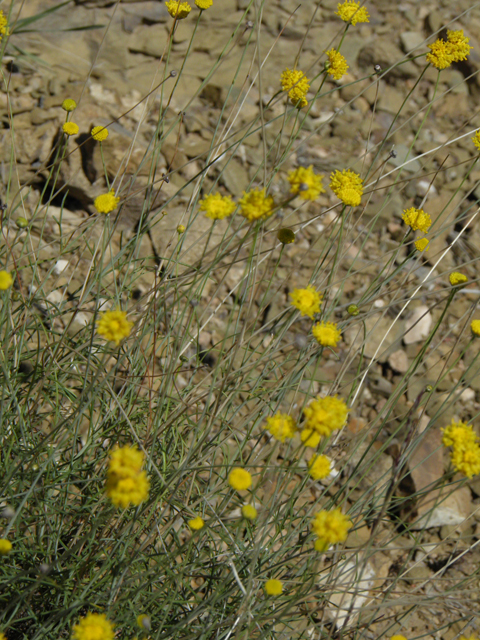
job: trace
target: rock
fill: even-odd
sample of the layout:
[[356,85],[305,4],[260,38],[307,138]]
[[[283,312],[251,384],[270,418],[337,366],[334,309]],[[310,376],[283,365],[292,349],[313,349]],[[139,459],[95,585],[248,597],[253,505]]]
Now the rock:
[[403,338],[404,343],[407,345],[423,341],[428,337],[433,320],[431,313],[426,305],[421,305],[415,309],[410,317],[405,324],[405,334]]
[[326,608],[327,613],[335,622],[337,628],[342,628],[345,624],[349,627],[355,624],[355,619],[361,608],[371,597],[369,593],[373,586],[376,575],[373,566],[364,559],[363,555],[359,554],[350,559],[337,562],[320,576],[319,583],[322,588],[328,585],[335,584],[334,592],[327,586],[327,591],[331,593]]
[[408,356],[404,350],[401,349],[394,352],[389,356],[388,361],[389,366],[395,371],[399,373],[404,373],[408,370],[409,364]]
[[413,151],[406,144],[401,143],[394,145],[395,156],[390,158],[388,162],[396,167],[400,167],[406,163],[404,167],[401,169],[411,173],[415,173],[421,170],[421,166],[420,161],[416,159]]
[[403,50],[408,53],[424,45],[425,39],[422,33],[413,31],[407,31],[400,34],[400,38]]
[[416,530],[425,528],[440,527],[446,525],[457,525],[461,524],[470,516],[471,510],[471,493],[468,487],[462,487],[450,493],[451,489],[447,487],[441,494],[438,490],[429,493],[423,501],[422,509],[425,513],[425,515],[412,524],[411,529]]
[[400,49],[394,42],[391,36],[381,36],[374,39],[372,43],[365,46],[360,52],[358,58],[358,64],[362,69],[371,73],[375,65],[380,65],[383,71],[390,69],[386,75],[386,79],[393,78],[415,78],[418,74],[418,69],[411,60],[398,65],[399,61],[404,60],[405,57]]
[[378,349],[376,359],[380,362],[386,362],[390,353],[399,347],[403,332],[401,323],[394,323],[390,318],[377,314],[366,319],[365,322],[367,334],[364,341],[363,329],[356,326],[350,327],[345,332],[345,341],[354,349],[358,351],[362,349],[365,356],[369,358],[373,358]]
[[354,527],[349,533],[345,542],[345,546],[348,548],[357,548],[361,547],[365,545],[369,542],[371,533],[369,528],[363,519],[354,523]]
[[429,579],[432,574],[432,572],[424,562],[418,562],[405,573],[401,577],[409,582],[414,583],[423,581]]

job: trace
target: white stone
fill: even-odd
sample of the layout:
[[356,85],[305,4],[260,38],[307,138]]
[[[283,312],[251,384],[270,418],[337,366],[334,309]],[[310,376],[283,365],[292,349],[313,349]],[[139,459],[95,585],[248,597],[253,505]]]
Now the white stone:
[[388,363],[393,370],[399,373],[405,373],[408,369],[409,365],[408,356],[404,350],[401,349],[394,352],[390,355],[388,359]]
[[406,345],[411,344],[425,340],[428,336],[432,325],[433,319],[428,307],[424,305],[421,305],[414,310],[410,318],[406,321],[405,325],[406,331],[403,340]]
[[53,271],[56,275],[60,275],[68,267],[69,263],[69,261],[60,259],[56,263],[53,269]]

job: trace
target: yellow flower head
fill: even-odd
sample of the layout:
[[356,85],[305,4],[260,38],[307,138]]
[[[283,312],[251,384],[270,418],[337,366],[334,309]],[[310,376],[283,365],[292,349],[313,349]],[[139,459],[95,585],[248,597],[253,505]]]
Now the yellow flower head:
[[0,270],[0,290],[6,290],[12,286],[14,280],[13,279],[12,274],[4,270]]
[[361,202],[361,198],[363,194],[363,181],[358,174],[350,170],[344,170],[341,172],[337,169],[331,176],[330,187],[335,194],[345,205],[354,206],[359,206]]
[[0,555],[7,555],[12,549],[12,544],[9,540],[4,538],[0,538]]
[[144,458],[143,453],[134,446],[126,446],[116,450],[111,453],[107,475],[106,491],[108,496],[114,505],[125,509],[131,505],[138,506],[148,498],[150,485],[146,472],[141,470]]
[[308,168],[300,167],[288,174],[288,180],[291,186],[290,193],[294,195],[300,195],[301,198],[305,200],[315,200],[320,194],[326,192],[322,184],[323,176],[314,174],[313,165],[310,165]]
[[270,195],[267,196],[264,189],[257,189],[249,192],[245,192],[239,203],[241,215],[251,222],[270,217],[274,212],[274,198]]
[[306,99],[306,95],[310,87],[309,81],[303,72],[299,70],[291,70],[287,68],[281,75],[281,80],[282,90],[287,91],[291,103],[298,108],[302,108],[308,105],[308,101]]
[[70,136],[78,134],[79,130],[79,126],[75,123],[71,122],[67,122],[63,124],[63,131],[66,135]]
[[405,209],[402,215],[403,221],[415,231],[417,230],[421,231],[425,233],[427,232],[432,223],[430,215],[421,210],[412,207],[406,210]]
[[183,225],[178,225],[177,228],[177,232],[180,236],[182,234],[186,231],[186,227]]
[[312,328],[312,333],[318,343],[322,346],[336,347],[341,338],[341,333],[336,323],[328,322],[322,322],[315,324]]
[[407,638],[405,636],[401,635],[395,635],[391,637],[390,640],[407,640]]
[[416,249],[421,252],[426,251],[424,250],[428,251],[429,240],[426,238],[422,238],[417,240],[414,242]]
[[289,414],[278,413],[266,419],[267,425],[267,429],[272,436],[279,441],[284,443],[287,438],[289,439],[293,438],[297,430],[296,421]]
[[347,538],[348,532],[352,525],[351,519],[347,516],[342,514],[339,508],[330,511],[322,510],[316,514],[312,523],[312,530],[318,538],[315,544],[315,548],[320,551],[325,551],[331,545],[343,541]]
[[448,447],[467,448],[476,443],[478,439],[474,431],[472,426],[462,421],[456,422],[452,420],[451,424],[441,430],[443,434],[442,441],[443,444]]
[[346,421],[348,414],[348,408],[344,401],[336,396],[329,396],[323,397],[318,396],[316,399],[312,400],[308,406],[304,408],[305,425],[305,429],[316,432],[321,436],[330,436],[332,432],[343,427]]
[[472,142],[473,141],[476,148],[480,151],[480,130],[478,130],[472,138]]
[[107,311],[103,313],[97,323],[97,333],[107,340],[115,342],[118,346],[123,339],[129,336],[134,323],[127,320],[127,313],[119,309],[111,311]]
[[473,320],[470,325],[471,331],[474,336],[480,336],[480,320]]
[[77,106],[76,102],[72,99],[66,98],[62,103],[62,109],[63,109],[67,112],[71,112],[75,110]]
[[251,486],[252,482],[252,478],[250,473],[244,469],[239,467],[233,468],[228,477],[228,483],[234,490],[239,491],[246,490]]
[[2,632],[0,632],[0,640],[7,640],[7,639],[6,635]]
[[114,624],[107,619],[105,614],[89,613],[85,617],[81,618],[79,622],[73,627],[72,634],[72,640],[114,640]]
[[246,519],[252,521],[256,519],[258,514],[257,510],[253,505],[249,504],[245,504],[242,508],[242,516]]
[[109,133],[107,128],[100,126],[95,126],[91,131],[91,135],[93,139],[100,142],[104,140],[108,137]]
[[302,429],[300,436],[303,443],[306,447],[316,448],[319,444],[321,439],[321,435],[317,432],[311,429]]
[[281,580],[275,579],[269,579],[264,586],[265,591],[267,595],[276,596],[281,595],[283,590],[283,584]]
[[203,528],[205,524],[204,520],[199,516],[195,517],[195,518],[188,520],[188,525],[191,530],[195,531],[199,530]]
[[360,7],[360,2],[355,0],[346,0],[345,2],[338,4],[336,15],[337,15],[345,22],[350,22],[354,26],[358,23],[365,23],[369,22],[369,14],[365,7]]
[[207,9],[211,7],[213,3],[213,0],[195,0],[195,2],[196,6],[203,10]]
[[298,309],[302,316],[307,316],[313,319],[315,313],[319,313],[321,302],[324,296],[319,292],[317,292],[313,286],[309,285],[306,289],[295,289],[289,294],[291,298],[291,305]]
[[315,480],[320,480],[328,477],[331,471],[331,466],[330,461],[327,456],[323,455],[314,455],[311,459],[308,464],[309,470],[309,475]]
[[480,447],[477,443],[467,448],[461,448],[454,447],[451,453],[451,461],[456,471],[461,473],[470,478],[480,473]]
[[430,52],[426,57],[427,61],[440,70],[447,68],[454,62],[466,60],[472,48],[468,43],[470,39],[465,37],[462,30],[453,31],[447,30],[447,42],[442,39],[438,39],[428,47]]
[[450,46],[450,53],[453,62],[458,62],[466,60],[473,47],[468,44],[469,38],[465,37],[462,30],[447,30],[447,42]]
[[328,62],[326,68],[328,74],[332,76],[336,80],[340,80],[345,74],[349,68],[345,57],[339,52],[332,48],[325,52],[328,58]]
[[214,220],[226,218],[232,214],[235,210],[236,206],[231,197],[229,196],[223,196],[219,193],[207,195],[204,199],[200,201],[200,211],[204,211],[206,216],[207,217]]
[[136,619],[138,626],[143,629],[148,631],[151,630],[151,620],[149,616],[145,614],[140,614]]
[[178,20],[186,18],[189,14],[191,10],[191,5],[187,2],[183,2],[179,0],[168,0],[166,3],[166,7],[171,17],[178,19]]
[[452,272],[449,276],[449,281],[452,286],[457,286],[466,284],[468,281],[468,277],[465,275],[459,272]]
[[111,212],[116,209],[120,201],[120,197],[115,197],[113,189],[109,192],[96,197],[94,201],[94,207],[98,212],[103,214],[107,214]]
[[8,23],[7,18],[3,11],[1,9],[0,11],[0,40],[5,36],[9,35]]

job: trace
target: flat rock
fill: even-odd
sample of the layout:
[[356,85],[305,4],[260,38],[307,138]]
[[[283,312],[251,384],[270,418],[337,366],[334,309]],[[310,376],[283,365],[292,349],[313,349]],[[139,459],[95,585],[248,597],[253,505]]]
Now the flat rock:
[[409,364],[408,356],[404,350],[400,349],[391,354],[388,358],[388,363],[391,368],[395,371],[399,373],[404,373],[408,370]]
[[433,320],[432,315],[428,307],[424,305],[421,305],[412,312],[412,314],[405,324],[405,334],[403,338],[404,343],[407,345],[423,341],[428,337]]

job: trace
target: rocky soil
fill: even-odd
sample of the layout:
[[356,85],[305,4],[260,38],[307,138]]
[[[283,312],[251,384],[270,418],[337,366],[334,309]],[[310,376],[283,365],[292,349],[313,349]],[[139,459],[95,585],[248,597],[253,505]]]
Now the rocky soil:
[[[92,308],[75,308],[75,294],[82,288],[92,255],[87,246],[100,240],[101,227],[92,227],[93,199],[107,189],[103,164],[125,200],[109,250],[115,257],[125,240],[134,237],[141,219],[152,165],[156,172],[155,190],[148,208],[149,236],[144,236],[138,255],[144,267],[135,285],[139,301],[154,287],[156,274],[174,250],[177,225],[188,226],[178,259],[187,275],[202,255],[212,224],[195,211],[196,198],[215,187],[238,198],[251,183],[260,184],[265,148],[275,149],[268,165],[278,167],[270,189],[279,199],[286,194],[286,171],[299,165],[311,165],[325,174],[345,166],[364,173],[378,152],[382,169],[371,178],[364,205],[351,218],[329,298],[337,300],[337,320],[346,320],[345,308],[368,290],[389,258],[398,270],[367,295],[364,309],[368,338],[347,323],[344,344],[312,374],[318,391],[337,380],[337,390],[347,394],[357,366],[355,354],[360,347],[369,370],[361,402],[347,429],[352,440],[381,412],[419,352],[448,295],[447,273],[456,268],[467,274],[471,283],[459,294],[444,319],[438,339],[395,406],[389,422],[391,431],[428,384],[436,388],[422,409],[419,431],[435,416],[442,427],[453,418],[473,421],[480,412],[480,377],[477,365],[470,367],[478,346],[467,349],[466,323],[478,317],[480,222],[474,218],[480,195],[480,167],[465,172],[476,152],[467,133],[479,126],[480,8],[468,0],[401,1],[368,0],[371,22],[350,29],[341,48],[350,66],[348,74],[306,112],[302,132],[290,144],[290,122],[283,126],[284,97],[276,98],[281,71],[298,63],[310,79],[322,71],[323,55],[344,27],[335,15],[337,0],[316,3],[293,0],[267,0],[258,16],[246,0],[217,0],[197,24],[198,11],[178,25],[170,51],[168,43],[172,22],[162,1],[118,2],[77,0],[11,36],[4,61],[5,87],[0,95],[2,199],[7,205],[4,242],[28,237],[28,248],[17,253],[22,285],[44,309],[69,307],[71,316],[61,316],[72,336],[88,323]],[[349,596],[355,607],[373,604],[406,557],[409,567],[396,584],[399,604],[367,631],[371,638],[396,632],[411,637],[454,639],[464,627],[456,619],[469,617],[478,593],[460,597],[461,585],[480,561],[480,481],[477,477],[439,503],[428,519],[420,519],[432,505],[421,503],[399,516],[409,519],[414,511],[422,547],[409,557],[412,538],[402,534],[370,558],[364,590]],[[268,305],[268,320],[276,318],[287,305],[289,289],[307,284],[339,212],[333,194],[325,193],[315,202],[284,213],[266,225],[265,248],[275,246],[275,230],[282,225],[298,230],[296,242],[284,250]],[[421,77],[428,38],[445,28],[463,28],[474,48],[468,61],[442,72],[438,86],[436,69],[429,68]],[[403,495],[426,488],[439,479],[447,462],[438,431],[429,433],[409,460],[411,485],[399,488]],[[434,219],[431,250],[404,265],[412,249],[396,247],[403,236],[402,209],[422,205]],[[53,204],[42,193],[65,113],[59,108],[65,97],[73,97],[79,104],[74,116],[81,133],[69,140],[67,157],[58,174]],[[372,471],[357,491],[380,490],[399,448],[394,438],[387,454],[367,438],[354,455],[372,457]],[[217,288],[208,282],[199,296],[205,317],[241,286],[247,254],[245,250]],[[201,331],[201,348],[214,353],[226,329],[220,312]],[[92,125],[108,125],[110,134],[102,149],[87,140]],[[22,19],[59,4],[50,0],[30,0],[22,10]],[[432,606],[406,614],[416,591],[432,598]],[[212,250],[231,227],[222,220],[208,238]],[[349,549],[363,546],[370,534],[367,524],[348,541]],[[289,334],[290,344],[307,332],[300,320]],[[159,154],[150,143],[160,129],[166,137]],[[29,231],[17,229],[18,215],[30,220]],[[405,169],[375,181],[403,163],[413,142]],[[355,583],[353,555],[351,576],[343,576],[347,587]],[[229,52],[217,66],[218,55],[226,48]],[[409,299],[409,303],[391,329],[392,323]],[[261,113],[261,125],[250,126]],[[339,459],[350,452],[339,448]],[[392,627],[396,614],[402,622]]]

